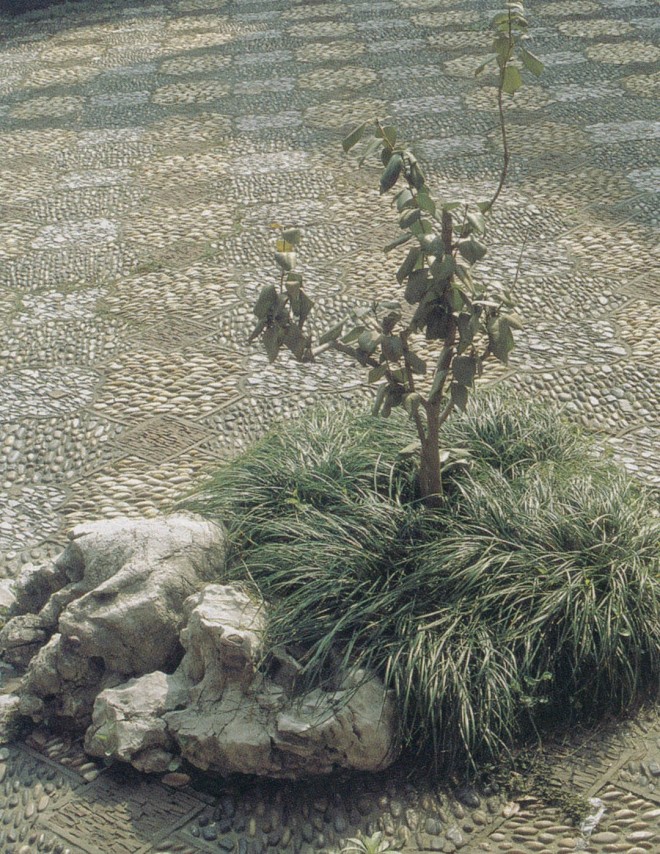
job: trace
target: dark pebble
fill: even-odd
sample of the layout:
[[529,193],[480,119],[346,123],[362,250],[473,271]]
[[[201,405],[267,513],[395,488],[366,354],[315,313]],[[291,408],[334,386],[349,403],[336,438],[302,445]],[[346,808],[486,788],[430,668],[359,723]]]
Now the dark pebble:
[[461,788],[456,791],[456,796],[463,804],[469,808],[478,808],[481,803],[480,798],[474,790],[466,788]]
[[232,828],[231,820],[225,818],[218,820],[217,825],[219,832],[225,834],[230,832]]
[[428,834],[432,836],[440,834],[442,831],[442,826],[441,822],[437,819],[432,817],[426,818],[425,826],[425,830]]
[[267,838],[268,846],[276,848],[282,838],[283,832],[279,827],[268,834]]
[[236,832],[241,832],[245,831],[246,827],[246,820],[245,816],[241,816],[236,817],[233,823],[233,826]]
[[210,818],[208,815],[204,815],[200,817],[198,821],[199,827],[207,827],[210,822]]
[[371,800],[365,797],[360,797],[357,802],[357,809],[362,816],[366,816],[371,812],[372,808]]
[[229,795],[223,795],[219,800],[218,806],[222,811],[225,816],[230,819],[234,816],[236,811],[236,807],[235,802],[233,797]]
[[207,841],[215,841],[218,837],[218,832],[215,824],[211,824],[202,828],[202,838]]
[[348,823],[346,819],[343,815],[337,815],[334,819],[333,825],[335,830],[340,834],[345,832],[348,828]]

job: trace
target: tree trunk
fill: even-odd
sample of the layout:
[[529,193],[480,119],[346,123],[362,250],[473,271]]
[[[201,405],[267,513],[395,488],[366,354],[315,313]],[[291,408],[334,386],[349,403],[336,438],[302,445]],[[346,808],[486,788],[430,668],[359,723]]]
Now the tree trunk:
[[427,413],[427,429],[425,438],[422,442],[420,474],[420,487],[423,500],[426,506],[431,508],[439,506],[442,495],[442,488],[440,464],[438,407],[432,406]]

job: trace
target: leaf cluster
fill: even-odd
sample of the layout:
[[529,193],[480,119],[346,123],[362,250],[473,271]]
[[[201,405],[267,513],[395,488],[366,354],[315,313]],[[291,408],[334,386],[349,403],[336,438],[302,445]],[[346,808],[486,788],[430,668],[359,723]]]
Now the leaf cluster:
[[[494,34],[491,60],[499,70],[498,98],[504,147],[504,163],[498,187],[493,197],[472,207],[461,202],[435,199],[423,171],[411,148],[399,139],[396,127],[387,119],[366,120],[354,128],[341,143],[346,154],[361,146],[360,164],[377,157],[382,168],[379,180],[380,194],[391,193],[400,232],[385,248],[386,253],[407,246],[395,276],[403,292],[400,301],[377,300],[369,307],[352,308],[344,319],[325,332],[314,346],[304,327],[314,302],[303,289],[303,275],[295,270],[300,233],[296,228],[282,231],[274,258],[280,272],[279,289],[271,283],[262,288],[254,309],[257,321],[250,340],[261,338],[271,363],[285,347],[300,361],[312,361],[326,349],[339,350],[368,370],[368,383],[376,385],[374,412],[388,417],[396,407],[403,407],[415,424],[422,471],[426,471],[423,493],[431,500],[439,491],[438,428],[456,408],[464,411],[471,390],[489,356],[506,364],[514,343],[514,331],[522,326],[509,292],[498,286],[487,287],[473,275],[473,269],[486,254],[487,215],[501,191],[506,176],[509,157],[501,98],[504,92],[513,95],[523,82],[516,62],[539,74],[542,64],[523,46],[527,25],[521,3],[509,2],[505,11],[495,16],[491,24]],[[427,360],[428,342],[437,345],[436,355]]]

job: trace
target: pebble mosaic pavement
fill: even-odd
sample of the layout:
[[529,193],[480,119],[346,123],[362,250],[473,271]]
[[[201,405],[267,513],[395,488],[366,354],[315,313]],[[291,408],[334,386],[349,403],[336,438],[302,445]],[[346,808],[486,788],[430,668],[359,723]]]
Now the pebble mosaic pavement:
[[[357,171],[337,146],[343,128],[372,114],[392,114],[423,160],[431,186],[441,194],[487,195],[499,162],[492,82],[472,78],[487,41],[483,33],[492,4],[477,0],[383,0],[371,3],[276,0],[170,0],[136,3],[98,1],[67,4],[0,21],[0,566],[4,577],[59,551],[71,526],[86,518],[159,514],[197,477],[256,437],[271,420],[339,390],[348,400],[365,394],[360,377],[330,360],[314,372],[283,360],[273,374],[259,350],[247,346],[251,299],[273,272],[269,256],[273,221],[305,227],[303,260],[326,318],[339,316],[344,306],[382,292],[397,264],[374,251],[394,234],[387,207],[374,189],[376,172]],[[657,3],[652,0],[529,0],[535,47],[547,69],[507,110],[514,159],[509,186],[494,218],[490,239],[493,250],[481,265],[485,275],[512,281],[522,240],[528,237],[517,298],[527,321],[507,373],[491,373],[523,393],[561,402],[572,419],[598,432],[619,458],[646,483],[660,487],[660,348],[658,106],[660,87]],[[531,801],[508,803],[469,791],[440,793],[393,771],[383,778],[301,786],[263,783],[208,792],[175,789],[90,763],[76,744],[41,731],[0,751],[0,850],[9,854],[44,852],[332,852],[357,829],[380,830],[409,850],[509,852],[649,852],[660,844],[660,725],[651,714],[555,747],[556,774],[577,791],[600,798],[607,810],[589,838],[563,822],[557,811]]]

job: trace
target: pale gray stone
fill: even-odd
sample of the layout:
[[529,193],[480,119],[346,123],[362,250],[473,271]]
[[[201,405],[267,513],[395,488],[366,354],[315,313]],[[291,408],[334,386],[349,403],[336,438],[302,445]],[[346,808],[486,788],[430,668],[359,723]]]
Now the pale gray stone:
[[99,691],[153,671],[172,670],[183,655],[178,635],[184,624],[184,601],[207,581],[223,573],[226,553],[226,536],[221,526],[191,514],[180,513],[151,520],[116,519],[79,525],[72,531],[70,544],[55,562],[52,573],[42,567],[25,575],[23,601],[42,602],[44,590],[55,576],[62,587],[54,591],[38,613],[12,617],[0,633],[0,648],[9,662],[28,666],[21,692],[21,710],[36,721],[62,719],[77,727],[88,726],[95,697]]
[[184,604],[188,621],[180,636],[186,653],[174,675],[151,674],[100,694],[94,707],[93,724],[87,734],[86,747],[92,753],[109,755],[126,760],[142,770],[156,762],[149,751],[156,747],[165,752],[157,757],[163,768],[172,750],[170,738],[175,741],[182,757],[197,767],[225,775],[240,773],[286,778],[329,773],[339,768],[376,771],[385,767],[398,755],[394,700],[377,678],[357,670],[338,680],[337,690],[314,689],[298,699],[262,672],[259,666],[263,656],[262,642],[267,623],[267,607],[238,586],[210,584]]

